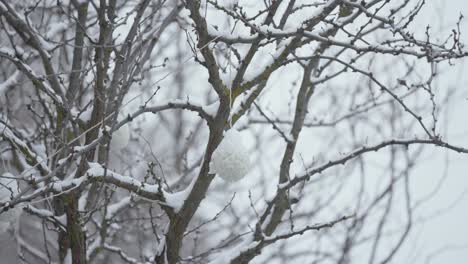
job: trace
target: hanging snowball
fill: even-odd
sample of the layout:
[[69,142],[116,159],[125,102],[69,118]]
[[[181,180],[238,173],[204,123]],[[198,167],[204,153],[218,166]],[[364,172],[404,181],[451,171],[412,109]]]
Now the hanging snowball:
[[214,152],[212,158],[210,165],[210,172],[215,173],[224,180],[230,182],[234,182],[243,178],[249,171],[251,166],[250,162],[250,158],[248,150],[245,146],[240,132],[234,129],[231,129],[224,133],[224,137],[222,141]]
[[[10,201],[12,196],[18,195],[18,188],[17,181],[10,178],[14,176],[9,173],[4,173],[0,178],[0,202],[4,203]],[[21,213],[21,209],[17,206],[6,211],[5,211],[0,214],[0,233],[4,233],[10,230],[15,230],[19,222],[19,217]]]

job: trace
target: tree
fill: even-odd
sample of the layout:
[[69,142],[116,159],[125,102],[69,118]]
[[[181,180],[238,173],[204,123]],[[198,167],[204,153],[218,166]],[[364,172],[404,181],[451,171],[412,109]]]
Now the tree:
[[[316,263],[390,263],[405,244],[414,222],[414,210],[430,198],[413,199],[411,177],[422,155],[434,147],[465,154],[468,150],[445,140],[441,114],[457,90],[436,85],[441,70],[468,55],[460,39],[460,18],[451,31],[434,34],[430,26],[421,29],[414,24],[426,1],[345,0],[285,1],[240,1],[86,0],[34,0],[14,1],[0,0],[0,97],[1,101],[0,140],[2,163],[2,221],[19,223],[17,214],[5,214],[10,210],[23,209],[21,227],[16,231],[19,257],[28,263],[179,263],[247,263],[251,261],[286,263],[301,259]],[[248,170],[246,177],[234,183],[220,179],[228,170],[240,178]],[[297,238],[301,236],[308,244],[304,248]]]

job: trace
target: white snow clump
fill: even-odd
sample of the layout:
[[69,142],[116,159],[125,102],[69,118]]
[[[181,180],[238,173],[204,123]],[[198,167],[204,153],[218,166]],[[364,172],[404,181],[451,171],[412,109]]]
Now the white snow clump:
[[210,165],[210,173],[215,173],[224,180],[228,182],[233,182],[238,181],[244,177],[249,171],[251,166],[249,152],[245,146],[240,132],[234,129],[231,129],[224,133],[224,138],[214,152],[212,158]]

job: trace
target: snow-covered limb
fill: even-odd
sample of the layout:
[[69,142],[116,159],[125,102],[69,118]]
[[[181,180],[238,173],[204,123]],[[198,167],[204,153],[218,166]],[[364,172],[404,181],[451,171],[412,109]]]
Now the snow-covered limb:
[[71,178],[63,180],[59,180],[55,178],[52,182],[27,194],[24,191],[15,196],[11,201],[1,203],[0,212],[6,211],[10,208],[12,208],[21,203],[33,201],[40,197],[46,197],[50,193],[56,195],[65,193],[77,188],[81,188],[93,181],[102,181],[119,187],[135,193],[147,199],[163,202],[166,206],[171,206],[165,203],[164,193],[158,185],[147,184],[139,181],[129,176],[124,176],[104,168],[96,163],[89,163],[90,168],[84,176],[77,178]]
[[39,209],[31,205],[26,205],[28,206],[24,207],[24,210],[41,218],[45,218],[54,217],[53,211],[52,213],[51,211],[44,209]]
[[58,96],[55,90],[46,82],[46,78],[42,77],[35,73],[31,67],[21,60],[15,56],[15,52],[12,50],[4,47],[0,47],[0,58],[5,58],[11,61],[17,68],[20,71],[28,77],[32,81],[35,86],[49,96],[53,100],[58,104],[62,104],[63,102],[60,96]]
[[122,260],[126,263],[135,264],[150,264],[147,262],[140,262],[136,259],[127,255],[120,247],[113,246],[109,244],[105,243],[104,245],[104,249],[118,254]]
[[[88,145],[75,147],[73,152],[61,160],[65,161],[52,171],[47,167],[45,161],[38,155],[31,150],[24,141],[20,140],[8,127],[0,123],[0,128],[4,137],[21,150],[32,167],[38,167],[42,175],[47,177],[40,179],[41,182],[54,176],[56,172],[62,168],[75,158],[80,156],[95,148],[98,144],[104,140],[105,135],[102,135]],[[119,186],[149,199],[163,201],[162,194],[157,192],[159,187],[141,183],[130,177],[126,177],[116,174],[111,173],[107,175],[104,180],[105,181]],[[137,111],[128,118],[121,121],[109,133],[113,132],[129,122],[134,118],[144,113],[155,113],[166,110],[173,109],[186,109],[197,112],[210,123],[214,118],[204,111],[203,107],[187,102],[175,101],[169,102],[164,105],[142,108]],[[30,201],[40,196],[44,193],[66,191],[72,188],[78,187],[87,181],[83,177],[67,182],[57,182],[51,185],[45,186],[36,190],[32,193],[28,195],[22,193],[8,206],[13,206],[19,203]],[[94,175],[94,179],[104,179],[104,174],[100,175]],[[78,138],[71,140],[70,144],[76,141]],[[96,171],[91,170],[94,174]]]
[[[3,5],[0,8],[3,16],[8,22],[17,31],[19,36],[39,53],[47,78],[44,78],[48,80],[54,93],[47,93],[58,103],[68,104],[60,99],[65,97],[64,93],[65,89],[61,83],[51,61],[51,56],[46,46],[51,46],[43,40],[40,34],[36,31],[34,27],[31,27],[29,23],[22,18],[10,4],[2,0]],[[36,86],[38,82],[45,90],[43,78],[37,79],[36,76],[30,74],[31,70],[24,70],[22,66],[23,62],[17,58],[9,56],[7,58],[14,62],[17,67],[31,79]],[[60,96],[55,96],[56,93]]]
[[[144,198],[159,202],[160,204],[170,208],[175,212],[177,212],[183,204],[193,187],[194,181],[192,181],[190,185],[180,192],[170,193],[163,190],[159,184],[148,184],[140,181],[130,176],[124,176],[107,169],[96,163],[89,163],[90,168],[87,172],[85,177],[95,180],[102,181],[114,185],[132,192]],[[112,207],[110,213],[115,213],[117,209],[126,205],[131,202],[130,196],[119,203],[114,205],[116,208]]]
[[[172,208],[174,212],[178,211],[185,201],[188,195],[191,191],[195,182],[193,179],[191,184],[181,191],[174,193],[170,193],[163,190],[159,184],[149,184],[141,182],[130,176],[124,176],[107,169],[96,163],[89,163],[90,169],[86,172],[86,177],[112,184],[132,192],[144,198],[157,201],[162,205]],[[130,196],[108,207],[107,218],[111,218],[113,216],[121,209],[131,203],[131,198]]]
[[121,175],[103,167],[97,163],[89,163],[89,168],[87,172],[85,177],[92,179],[101,181],[112,184],[127,190],[135,193],[143,197],[151,200],[160,201],[164,201],[163,195],[160,191],[160,186],[156,184],[147,184],[140,181],[134,178],[129,176],[125,176]]
[[30,204],[27,205],[27,206],[23,208],[24,211],[36,216],[42,219],[53,222],[57,225],[56,226],[60,227],[64,230],[66,230],[66,218],[62,217],[58,217],[54,215],[54,213],[48,210],[44,209],[39,209]]
[[202,106],[203,110],[209,115],[213,118],[216,116],[220,103],[220,102],[221,101],[217,100],[216,101],[212,103],[205,106]]
[[24,156],[27,163],[31,166],[37,166],[40,172],[43,176],[49,174],[50,170],[47,165],[43,158],[33,151],[24,140],[20,139],[7,125],[0,121],[0,140],[4,140],[9,142],[13,148],[19,151]]
[[333,0],[318,6],[314,11],[305,18],[301,18],[301,21],[293,21],[294,25],[288,25],[288,20],[283,27],[279,28],[276,25],[264,23],[260,25],[256,25],[251,21],[246,20],[241,16],[234,12],[222,6],[216,1],[209,0],[209,3],[213,5],[217,9],[221,10],[232,18],[243,21],[241,22],[252,31],[248,35],[247,30],[239,30],[235,31],[234,38],[231,31],[227,32],[223,32],[218,29],[214,30],[210,27],[208,31],[211,36],[219,36],[220,41],[228,43],[251,43],[260,37],[274,37],[285,33],[288,35],[278,38],[281,39],[287,37],[295,36],[305,28],[314,29],[316,25],[323,21],[328,16],[332,13],[335,8],[339,6],[342,0]]
[[15,71],[9,78],[2,83],[0,83],[0,103],[4,103],[1,100],[2,96],[7,92],[8,88],[13,86],[13,85],[17,84],[19,75],[19,71]]
[[105,219],[109,220],[115,217],[121,211],[132,203],[132,196],[128,196],[115,203],[108,206],[107,206]]
[[40,36],[40,35],[34,28],[29,26],[27,21],[24,20],[9,3],[3,2],[3,5],[0,5],[0,10],[8,21],[14,22],[13,25],[17,26],[16,30],[24,30],[29,33],[30,41],[33,47],[39,51],[41,55],[46,57],[48,59],[52,58],[44,45],[44,44],[48,45],[44,41]]
[[8,201],[0,202],[0,215],[12,209],[17,209],[17,205],[22,203],[34,201],[36,199],[40,197],[48,197],[48,193],[52,193],[56,195],[65,193],[69,191],[82,186],[86,183],[88,179],[84,176],[79,178],[60,181],[56,178],[52,178],[50,176],[39,179],[42,181],[53,179],[54,181],[46,185],[39,188],[28,194],[27,194],[33,187],[29,187],[17,194],[14,194],[14,197]]
[[[61,22],[51,24],[49,29],[44,36],[46,40],[51,39],[59,34],[60,34],[65,31],[70,27],[70,25],[63,21],[59,21]],[[56,47],[44,41],[43,44],[45,44],[44,46],[48,47],[48,49],[52,49]]]
[[82,121],[83,122],[88,122],[91,120],[91,116],[93,108],[93,105],[91,104],[86,106],[85,105],[84,109],[79,110],[75,107],[73,107],[70,111],[71,114],[74,119],[78,119]]
[[[395,48],[386,46],[379,43],[363,45],[356,44],[354,40],[348,41],[341,41],[326,34],[325,31],[318,32],[314,26],[325,18],[341,1],[330,1],[325,5],[317,10],[319,11],[309,19],[303,23],[298,23],[296,28],[279,29],[273,26],[263,25],[259,26],[248,22],[243,23],[256,33],[251,35],[243,34],[228,34],[214,30],[209,31],[210,37],[219,41],[229,44],[238,43],[252,43],[262,36],[266,38],[284,39],[289,38],[302,38],[328,44],[333,46],[342,47],[361,53],[368,52],[386,54],[403,54],[420,58],[426,57],[432,61],[442,61],[457,58],[467,57],[468,51],[464,50],[453,50],[437,44],[429,43],[425,40],[417,40],[410,34],[395,26],[392,20],[378,16],[359,3],[354,3],[346,0],[346,3],[356,8],[351,15],[340,17],[335,22],[342,26],[348,23],[361,13],[371,16],[385,25],[396,31],[407,42],[414,44],[410,47]],[[234,13],[230,14],[235,17]]]
[[92,240],[91,244],[90,242],[87,248],[86,255],[87,260],[89,261],[93,258],[93,254],[102,248],[101,245],[102,243],[102,239],[100,234],[96,236],[95,236],[94,240]]

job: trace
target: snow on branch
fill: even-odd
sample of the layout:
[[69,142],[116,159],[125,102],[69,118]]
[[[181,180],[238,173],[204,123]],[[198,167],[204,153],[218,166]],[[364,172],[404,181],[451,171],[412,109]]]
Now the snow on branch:
[[22,209],[32,215],[34,215],[40,218],[54,223],[63,230],[65,231],[66,229],[66,222],[65,218],[55,216],[54,213],[46,209],[40,209],[30,204],[25,207]]
[[[97,163],[89,163],[90,168],[84,177],[87,177],[93,180],[102,181],[124,189],[134,193],[144,198],[159,202],[159,204],[166,208],[170,208],[176,213],[182,206],[193,187],[194,181],[192,181],[190,185],[183,190],[175,193],[170,193],[163,190],[160,184],[148,184],[140,181],[130,176],[124,176],[103,167]],[[128,197],[117,203],[112,205],[108,209],[107,218],[112,218],[121,209],[131,203],[131,197]]]
[[115,246],[113,246],[107,243],[104,243],[104,249],[117,254],[121,257],[119,258],[126,263],[135,264],[142,264],[144,263],[140,262],[136,259],[127,255],[122,249],[122,248]]
[[162,195],[161,191],[161,187],[156,184],[147,184],[140,181],[134,178],[129,176],[125,176],[121,175],[103,167],[97,163],[89,163],[89,168],[87,172],[85,177],[92,179],[109,183],[127,190],[135,193],[143,197],[151,200],[160,201],[164,201],[163,193]]
[[[271,25],[258,25],[246,20],[235,12],[231,11],[220,5],[215,1],[209,1],[210,4],[235,19],[242,20],[244,25],[251,30],[252,34],[240,34],[235,35],[217,30],[209,30],[210,37],[226,44],[253,43],[260,38],[268,40],[273,39],[280,39],[293,38],[319,42],[334,46],[341,47],[361,53],[376,53],[398,55],[402,54],[412,56],[419,58],[426,58],[430,61],[441,61],[464,57],[468,55],[468,51],[460,48],[448,48],[443,45],[416,39],[411,33],[404,31],[404,28],[397,27],[394,21],[378,15],[370,11],[371,4],[365,5],[365,4],[348,1],[330,1],[325,5],[317,9],[315,13],[310,16],[311,18],[298,24],[294,27],[288,27],[285,29],[280,29]],[[349,41],[342,41],[323,31],[317,31],[316,25],[324,20],[342,2],[353,8],[352,15],[330,19],[329,24],[338,27],[343,27],[348,23],[354,20],[354,18],[361,14],[371,17],[389,28],[395,33],[401,36],[408,45],[397,47],[393,47],[389,44],[392,40],[385,40],[380,43],[368,43],[365,45],[356,44],[354,40]],[[334,31],[334,26],[329,29]]]
[[[52,86],[53,91],[58,94],[63,98],[63,94],[64,88],[60,82],[56,73],[56,71],[52,65],[51,55],[47,49],[52,47],[48,44],[33,27],[31,27],[29,23],[22,18],[19,14],[10,4],[5,1],[2,1],[3,5],[0,5],[0,10],[3,16],[7,20],[9,24],[13,26],[15,30],[21,38],[35,49],[39,54],[41,58],[44,69]],[[32,81],[36,81],[30,77],[31,76],[26,73],[26,74]]]
[[50,169],[48,168],[46,163],[41,156],[40,156],[31,149],[26,142],[14,133],[7,125],[0,121],[0,140],[4,140],[9,142],[13,148],[17,150],[24,156],[26,161],[28,165],[37,167],[42,175],[46,175],[50,173]]
[[[4,95],[5,95],[8,89],[18,83],[19,71],[15,71],[8,79],[1,83],[0,84],[0,101],[2,97]],[[1,100],[0,102],[2,102]]]
[[56,94],[55,90],[51,88],[49,84],[45,81],[46,79],[36,74],[30,66],[15,56],[15,52],[12,50],[4,47],[0,47],[0,58],[5,58],[12,62],[17,68],[20,71],[28,77],[33,83],[36,87],[46,94],[51,98],[57,103],[62,104],[62,99]]
[[129,206],[132,202],[132,196],[127,196],[117,202],[112,204],[108,206],[107,207],[105,219],[110,220],[113,218],[120,212],[125,208]]

